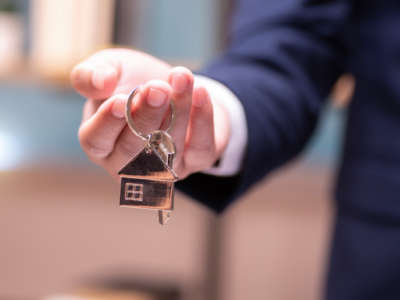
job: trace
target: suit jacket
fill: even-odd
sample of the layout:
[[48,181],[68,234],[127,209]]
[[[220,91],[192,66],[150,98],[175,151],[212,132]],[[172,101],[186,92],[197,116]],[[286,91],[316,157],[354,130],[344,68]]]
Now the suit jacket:
[[237,0],[235,4],[235,10],[229,35],[230,43],[225,52],[201,73],[223,83],[237,95],[244,107],[248,124],[248,147],[242,170],[238,177],[220,178],[198,174],[193,175],[178,184],[181,189],[219,213],[260,179],[273,170],[294,157],[300,152],[313,131],[323,104],[333,84],[341,73],[350,71],[356,78],[355,93],[349,108],[345,142],[335,195],[338,210],[331,252],[330,271],[327,278],[326,299],[400,299],[400,140],[400,0]]
[[197,174],[180,183],[180,188],[215,210],[221,211],[251,186],[272,170],[296,156],[303,148],[314,129],[323,103],[339,75],[350,71],[356,78],[356,91],[349,110],[345,145],[336,192],[339,204],[375,217],[384,216],[400,223],[400,18],[400,0],[394,0],[244,0],[235,2],[235,11],[229,36],[230,42],[228,49],[218,58],[203,70],[202,74],[222,82],[238,96],[244,107],[248,124],[248,147],[241,174],[234,178],[218,178]]

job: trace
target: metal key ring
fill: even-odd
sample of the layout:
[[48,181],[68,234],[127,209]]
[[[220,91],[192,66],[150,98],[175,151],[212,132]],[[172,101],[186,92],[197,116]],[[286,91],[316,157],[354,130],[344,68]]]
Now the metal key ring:
[[[134,134],[140,138],[145,141],[148,141],[149,138],[149,134],[146,135],[136,129],[133,120],[131,113],[131,105],[133,100],[136,95],[136,94],[140,92],[140,87],[142,86],[137,86],[139,87],[134,88],[130,94],[129,96],[126,104],[125,115],[126,120],[129,127]],[[171,116],[169,121],[169,125],[167,129],[163,130],[163,131],[167,132],[172,128],[175,121],[175,106],[173,101],[171,99],[170,104],[171,112]]]

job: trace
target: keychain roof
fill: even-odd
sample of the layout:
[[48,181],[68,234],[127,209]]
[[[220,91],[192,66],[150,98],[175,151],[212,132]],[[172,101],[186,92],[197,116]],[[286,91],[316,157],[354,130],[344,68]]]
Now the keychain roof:
[[128,177],[143,178],[151,180],[163,180],[174,181],[178,180],[178,177],[174,170],[161,157],[157,150],[148,145],[120,170],[118,174],[121,176]]

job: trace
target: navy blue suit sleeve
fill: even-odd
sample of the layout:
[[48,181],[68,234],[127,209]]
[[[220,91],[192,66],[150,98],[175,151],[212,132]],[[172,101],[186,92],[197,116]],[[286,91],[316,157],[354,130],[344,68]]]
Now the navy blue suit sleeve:
[[179,188],[208,206],[219,212],[269,172],[292,158],[301,151],[313,131],[323,102],[335,81],[343,70],[346,51],[342,41],[343,31],[352,7],[350,0],[242,0],[236,2],[230,36],[230,44],[224,53],[200,73],[221,82],[231,89],[243,104],[248,124],[248,146],[241,173],[237,176],[229,178],[221,178],[199,174],[192,175],[178,184]]

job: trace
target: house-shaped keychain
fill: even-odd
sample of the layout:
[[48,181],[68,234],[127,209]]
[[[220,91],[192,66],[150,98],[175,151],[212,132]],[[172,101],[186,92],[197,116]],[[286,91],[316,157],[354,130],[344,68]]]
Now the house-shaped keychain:
[[178,178],[172,167],[172,162],[175,151],[173,143],[166,143],[166,133],[161,131],[156,131],[151,134],[148,142],[144,149],[122,168],[119,172],[121,179],[120,206],[124,206],[140,208],[154,209],[164,211],[169,211],[173,209],[174,183]]

